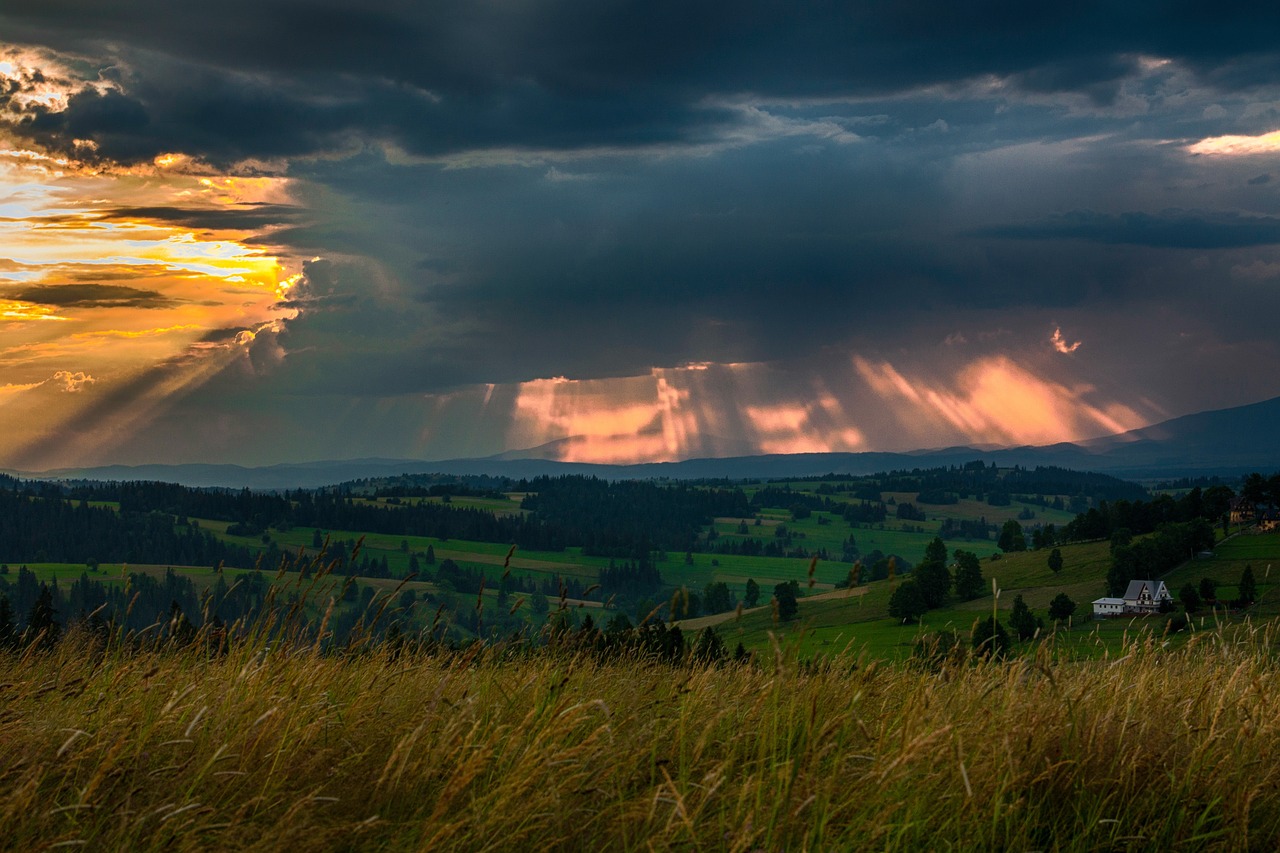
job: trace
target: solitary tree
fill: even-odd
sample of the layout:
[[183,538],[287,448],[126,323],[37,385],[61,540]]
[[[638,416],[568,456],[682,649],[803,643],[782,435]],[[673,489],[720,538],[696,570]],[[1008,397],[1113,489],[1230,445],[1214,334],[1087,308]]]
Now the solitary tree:
[[971,642],[977,655],[984,658],[992,657],[1001,658],[1005,656],[1009,646],[1009,637],[1003,625],[991,615],[976,624],[971,635]]
[[1199,582],[1198,589],[1200,598],[1205,602],[1216,601],[1217,597],[1217,583],[1213,578],[1203,577]]
[[1076,603],[1065,593],[1059,593],[1050,603],[1048,611],[1050,618],[1060,621],[1066,620],[1074,613],[1077,608]]
[[1040,620],[1034,615],[1024,601],[1023,597],[1019,593],[1014,600],[1009,619],[1011,628],[1017,633],[1019,640],[1025,640],[1033,638],[1041,626]]
[[1004,524],[997,544],[1004,552],[1025,551],[1027,547],[1025,537],[1021,525],[1014,519],[1009,519]]
[[798,611],[797,597],[798,593],[798,581],[791,581],[777,584],[774,589],[774,596],[777,603],[778,619],[785,621],[794,618]]
[[944,562],[930,560],[926,560],[914,568],[912,575],[928,608],[932,609],[940,607],[944,604],[951,585],[951,576]]
[[1063,566],[1063,560],[1060,549],[1054,547],[1049,556],[1047,562],[1048,567],[1056,574],[1062,570]]
[[978,598],[984,593],[985,587],[979,558],[975,553],[957,549],[954,553],[956,564],[954,575],[954,582],[956,594],[963,600],[972,600]]
[[1256,583],[1251,565],[1246,565],[1238,585],[1238,599],[1241,605],[1247,605],[1253,603],[1256,599],[1257,592],[1256,587]]
[[745,592],[743,602],[745,607],[754,607],[758,604],[760,593],[760,589],[758,583],[753,579],[748,579],[745,586]]
[[1192,613],[1198,610],[1202,603],[1196,584],[1188,582],[1180,589],[1179,598],[1188,613]]
[[927,603],[917,583],[912,580],[907,580],[897,587],[891,596],[888,607],[890,615],[901,622],[908,623],[917,621],[928,609]]
[[703,608],[706,613],[711,614],[726,612],[736,607],[735,598],[724,581],[715,581],[706,583],[703,592]]

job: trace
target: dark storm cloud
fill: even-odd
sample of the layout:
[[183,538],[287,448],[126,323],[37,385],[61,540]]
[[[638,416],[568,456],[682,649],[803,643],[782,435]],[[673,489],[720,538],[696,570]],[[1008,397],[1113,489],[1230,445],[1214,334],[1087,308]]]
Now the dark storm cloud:
[[149,219],[194,228],[211,229],[258,230],[298,220],[304,217],[305,211],[296,206],[273,204],[250,204],[232,208],[188,208],[169,206],[116,207],[103,212],[104,219]]
[[18,290],[13,296],[22,301],[58,307],[91,308],[126,308],[155,309],[172,307],[182,302],[155,291],[120,285],[90,284],[40,285]]
[[1258,87],[1278,80],[1274,48],[1280,13],[1270,7],[1197,4],[1031,4],[1022,2],[861,4],[688,3],[681,0],[619,3],[548,2],[514,5],[471,2],[346,4],[225,0],[196,4],[17,0],[0,12],[0,29],[9,39],[81,53],[122,90],[81,91],[61,113],[30,105],[22,132],[51,146],[68,149],[74,139],[94,139],[103,155],[131,162],[176,149],[223,163],[249,158],[287,157],[338,149],[359,140],[385,140],[422,155],[502,146],[567,149],[604,145],[631,146],[706,140],[734,125],[739,117],[703,102],[708,95],[743,93],[781,97],[871,95],[995,74],[1031,94],[1071,92],[1108,105],[1142,54],[1180,61],[1222,87]]
[[[176,202],[108,210],[107,216],[256,231],[290,261],[320,255],[279,308],[298,313],[258,340],[285,354],[249,379],[239,363],[194,394],[189,407],[271,412],[295,455],[310,426],[279,403],[355,399],[337,433],[373,430],[387,401],[534,378],[626,376],[687,362],[786,362],[780,386],[847,371],[851,355],[928,366],[939,378],[991,353],[1089,368],[1080,381],[1123,375],[1116,398],[1149,396],[1171,410],[1188,411],[1225,362],[1259,364],[1257,384],[1279,375],[1272,320],[1280,292],[1262,285],[1280,265],[1280,204],[1259,160],[1188,156],[1187,145],[1210,136],[1265,133],[1280,126],[1279,8],[1225,4],[953,2],[763,4],[756,2],[318,2],[216,0],[195,4],[8,0],[0,14],[0,33],[19,43],[45,46],[93,87],[80,90],[62,112],[21,100],[39,81],[20,80],[1,107],[27,138],[84,155],[74,140],[94,140],[102,157],[138,163],[172,150],[236,172],[285,174],[297,205],[190,211]],[[1056,326],[1081,348],[1065,358],[1049,342]],[[1235,348],[1195,377],[1198,357]]]
[[[352,241],[384,259],[408,245],[418,250],[397,272],[404,289],[378,297],[379,287],[361,288],[362,300],[340,318],[303,317],[290,322],[287,347],[320,346],[315,335],[342,336],[344,350],[365,341],[399,340],[405,349],[385,362],[374,342],[366,359],[341,358],[362,365],[359,382],[377,382],[381,372],[390,389],[428,390],[471,381],[511,381],[545,375],[624,375],[674,361],[749,360],[818,350],[834,336],[879,332],[873,311],[914,311],[927,304],[952,304],[953,260],[918,235],[914,211],[942,201],[929,168],[894,167],[871,155],[859,166],[846,162],[852,151],[819,151],[797,158],[789,144],[730,151],[713,161],[670,159],[618,171],[612,167],[587,180],[552,180],[538,170],[439,170],[422,167],[388,172],[369,160],[324,165],[311,175],[327,185],[378,198],[379,217],[351,212]],[[338,278],[315,275],[315,289],[341,291],[369,277],[349,268]],[[350,372],[336,364],[330,378]]]
[[1032,240],[1079,240],[1109,244],[1122,244],[1166,248],[1201,249],[1223,249],[1280,244],[1280,217],[1252,216],[1235,212],[1211,212],[1168,210],[1155,214],[1128,212],[1116,215],[1087,211],[1073,211],[1037,222],[999,226],[978,232],[984,236]]

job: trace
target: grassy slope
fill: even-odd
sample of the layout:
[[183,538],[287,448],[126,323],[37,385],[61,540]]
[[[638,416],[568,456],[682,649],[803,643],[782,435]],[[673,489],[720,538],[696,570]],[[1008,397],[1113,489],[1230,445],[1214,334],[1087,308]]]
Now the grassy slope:
[[[990,613],[994,601],[990,594],[969,603],[953,599],[949,606],[928,613],[920,625],[898,625],[888,615],[888,603],[894,584],[884,581],[868,584],[865,595],[810,601],[801,598],[798,619],[791,623],[775,624],[770,608],[762,608],[716,626],[729,645],[741,642],[749,649],[764,650],[773,642],[770,635],[795,638],[805,652],[833,652],[850,647],[876,657],[900,657],[909,653],[914,638],[924,630],[955,629],[967,634],[975,620]],[[1015,553],[996,561],[982,560],[983,577],[996,580],[1000,590],[998,606],[1004,620],[1015,596],[1021,594],[1030,608],[1044,618],[1051,598],[1064,591],[1077,603],[1077,613],[1070,627],[1060,627],[1058,640],[1082,655],[1118,650],[1127,632],[1161,629],[1164,621],[1155,619],[1091,621],[1090,602],[1106,593],[1104,580],[1109,563],[1109,545],[1099,542],[1062,547],[1064,566],[1059,576],[1047,568],[1047,551]],[[1166,581],[1175,595],[1185,580],[1209,576],[1218,580],[1223,599],[1231,595],[1244,565],[1251,562],[1258,580],[1260,599],[1253,612],[1262,617],[1280,616],[1280,585],[1265,575],[1268,562],[1280,563],[1280,532],[1259,536],[1237,536],[1220,545],[1215,559],[1193,562],[1171,573]]]
[[[1036,521],[1064,524],[1072,514],[1015,502],[1010,507],[994,507],[968,500],[950,505],[922,505],[928,521],[902,522],[891,518],[882,525],[851,527],[836,515],[818,512],[797,522],[786,509],[764,508],[759,527],[749,520],[747,537],[769,539],[779,523],[804,536],[794,542],[805,549],[825,548],[835,559],[818,561],[812,579],[807,558],[749,557],[696,553],[687,564],[685,555],[673,553],[658,565],[667,583],[699,590],[710,581],[725,581],[741,599],[748,578],[758,582],[765,602],[775,584],[797,579],[808,594],[828,592],[848,575],[848,566],[838,559],[844,539],[852,534],[863,554],[876,549],[918,561],[944,518],[983,517],[998,524],[1028,508],[1037,514]],[[919,626],[901,626],[890,620],[887,609],[892,583],[870,583],[863,595],[801,602],[800,620],[782,625],[775,624],[767,606],[733,620],[691,620],[690,628],[715,623],[727,642],[759,651],[770,647],[772,635],[795,636],[805,652],[831,652],[851,645],[876,657],[899,657],[908,652],[915,636],[923,630],[954,629],[967,633],[974,620],[990,612],[992,596],[931,611]],[[969,549],[981,555],[984,577],[996,579],[1000,589],[999,609],[1006,612],[1019,593],[1043,617],[1050,600],[1063,591],[1078,603],[1076,623],[1058,637],[1085,654],[1118,647],[1128,630],[1148,626],[1152,620],[1093,622],[1088,619],[1089,601],[1103,594],[1109,558],[1105,542],[1064,547],[1065,568],[1057,577],[1046,566],[1046,551],[1008,555],[992,563],[988,558],[998,550],[991,541],[951,540],[947,547]],[[1190,563],[1165,579],[1175,596],[1183,583],[1207,575],[1219,580],[1221,598],[1234,596],[1236,582],[1245,564],[1252,564],[1261,589],[1258,615],[1280,616],[1280,588],[1271,587],[1268,565],[1280,561],[1280,534],[1235,537],[1222,545],[1214,561]],[[363,540],[362,552],[374,560],[386,559],[393,575],[407,574],[411,554],[433,549],[438,561],[447,558],[495,577],[507,556],[509,545],[433,538],[366,535],[358,531],[324,531],[336,540]],[[577,547],[560,552],[517,552],[510,562],[513,575],[537,580],[560,575],[591,584],[608,559],[583,555]],[[270,534],[282,549],[313,554],[311,527]],[[260,538],[228,536],[227,523],[200,519],[201,526],[231,543],[261,548]],[[453,498],[454,505],[474,505],[500,511],[520,512],[517,500]],[[45,565],[38,570],[42,577],[78,578],[83,567]],[[716,519],[715,526],[722,539],[740,538],[737,519]],[[200,585],[213,583],[211,569],[183,569]],[[364,584],[391,591],[399,582],[360,580]],[[96,579],[110,580],[119,567],[104,567]],[[913,493],[885,493],[899,502],[915,500]],[[406,588],[431,592],[433,585],[414,582]],[[162,573],[164,567],[131,567]],[[904,526],[927,532],[903,531]],[[793,484],[797,489],[815,484]]]
[[1192,650],[1137,644],[1112,663],[1056,664],[1051,659],[955,668],[940,676],[903,667],[800,668],[785,650],[761,667],[673,668],[635,661],[608,663],[551,654],[528,658],[446,658],[378,653],[343,659],[245,645],[212,660],[192,649],[125,654],[66,643],[50,654],[0,654],[0,706],[6,761],[0,763],[0,822],[13,849],[170,850],[653,850],[1272,850],[1280,839],[1280,698],[1272,638],[1203,634]]
[[[774,583],[795,579],[814,600],[801,599],[799,618],[792,623],[776,624],[768,605],[742,615],[688,621],[685,626],[695,631],[711,623],[731,647],[741,642],[749,649],[761,652],[770,648],[774,637],[793,638],[805,653],[829,653],[851,647],[876,658],[897,658],[908,654],[915,637],[924,630],[954,629],[966,634],[975,620],[989,613],[994,601],[989,594],[973,602],[952,601],[948,606],[928,613],[920,625],[900,626],[887,615],[893,584],[883,581],[866,585],[864,594],[827,596],[833,582],[847,575],[847,567],[836,561],[818,561],[813,586],[808,586],[808,560],[793,558],[750,558],[694,554],[692,565],[685,565],[683,555],[674,555],[661,567],[666,580],[699,589],[710,580],[726,580],[741,596],[747,577],[757,579],[766,603]],[[1027,552],[981,561],[985,578],[996,580],[1001,592],[997,607],[1006,613],[1018,593],[1043,619],[1051,599],[1060,592],[1066,592],[1079,606],[1071,627],[1058,626],[1058,640],[1075,653],[1089,655],[1116,650],[1129,632],[1153,628],[1155,620],[1111,620],[1098,624],[1088,618],[1090,601],[1101,595],[1109,558],[1106,543],[1090,543],[1063,547],[1064,569],[1057,577],[1047,568],[1047,551]],[[1259,582],[1260,600],[1254,611],[1258,616],[1280,617],[1280,584],[1273,584],[1267,570],[1270,563],[1280,563],[1280,532],[1261,536],[1239,535],[1221,544],[1214,559],[1186,564],[1165,578],[1175,596],[1183,583],[1208,575],[1219,581],[1221,598],[1229,598],[1245,565],[1252,565]],[[534,578],[563,573],[590,582],[607,559],[582,556],[576,548],[562,553],[519,553],[512,559],[513,573]],[[423,551],[431,543],[439,560],[451,557],[463,565],[482,567],[493,576],[500,567],[509,547],[496,544],[408,537],[410,551]],[[364,547],[372,558],[386,556],[394,572],[407,571],[408,555],[400,550],[400,537],[367,537]],[[31,566],[42,579],[57,576],[63,583],[80,576],[82,565],[40,564]],[[300,528],[276,536],[281,546],[295,548],[312,542],[312,530]],[[203,588],[213,583],[216,575],[207,567],[178,568]],[[113,582],[122,578],[122,566],[104,564],[92,579]],[[400,581],[360,579],[385,595],[398,588]],[[166,567],[129,566],[129,570],[162,575]],[[435,590],[430,583],[412,582],[404,586],[421,593]],[[225,524],[205,522],[201,525],[225,535]],[[359,539],[358,532],[338,531],[334,538]],[[496,589],[487,590],[486,607],[492,609]],[[252,545],[256,540],[226,536],[230,540]],[[976,548],[969,543],[951,542],[950,547]]]

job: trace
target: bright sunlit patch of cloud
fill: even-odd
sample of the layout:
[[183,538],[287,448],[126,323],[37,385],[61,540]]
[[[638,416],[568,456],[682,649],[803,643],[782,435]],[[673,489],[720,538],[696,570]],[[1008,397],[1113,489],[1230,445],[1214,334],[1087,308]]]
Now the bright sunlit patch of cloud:
[[517,386],[509,445],[534,448],[556,442],[551,455],[564,461],[624,464],[639,462],[666,461],[729,453],[790,453],[865,450],[865,436],[846,416],[847,405],[819,383],[808,395],[795,388],[791,399],[777,399],[770,385],[770,370],[766,365],[698,363],[689,367],[655,368],[646,376],[574,381],[560,377],[528,381]]
[[[1131,408],[1112,401],[1095,401],[1090,386],[1069,387],[1039,376],[1007,356],[987,356],[971,362],[948,381],[913,376],[909,382],[889,364],[856,359],[856,367],[870,385],[882,395],[885,404],[896,409],[900,422],[909,423],[941,419],[972,442],[1010,444],[1049,444],[1130,430],[1144,425],[1147,421]],[[885,380],[885,376],[902,377],[904,385]]]
[[0,87],[8,92],[7,113],[14,118],[27,114],[34,107],[56,112],[65,110],[72,96],[78,92],[90,89],[102,92],[114,87],[101,79],[85,80],[75,73],[62,61],[48,52],[3,44],[0,48]]
[[0,386],[0,407],[3,406],[18,395],[39,387],[45,383],[42,381],[21,384],[15,383],[8,383]]
[[[84,163],[0,143],[0,360],[0,373],[6,380],[4,399],[24,401],[0,417],[0,433],[7,435],[5,464],[22,464],[24,448],[41,446],[49,464],[62,464],[63,453],[94,452],[147,423],[146,418],[166,409],[165,394],[186,394],[238,360],[258,372],[280,361],[274,332],[301,309],[283,303],[302,280],[302,259],[282,257],[269,245],[270,226],[217,227],[217,223],[262,222],[262,205],[291,204],[290,182],[280,178],[219,175],[178,152],[126,169],[107,163]],[[156,370],[163,378],[124,394],[110,411],[94,412],[94,429],[73,440],[60,432],[87,408],[98,404]],[[201,227],[182,223],[186,220],[211,223]]]
[[189,332],[200,329],[199,325],[191,324],[180,324],[172,326],[157,328],[130,330],[109,329],[77,333],[71,336],[74,339],[115,338],[127,338],[134,339],[159,336]]
[[55,308],[21,301],[0,299],[0,320],[14,322],[37,321],[60,321],[68,319],[58,315]]
[[53,380],[65,393],[79,393],[85,386],[97,382],[96,378],[82,371],[75,371],[61,370],[54,373]]
[[1055,329],[1051,337],[1051,343],[1056,351],[1063,354],[1071,354],[1078,350],[1083,343],[1079,341],[1069,343],[1064,337],[1060,327]]
[[1193,154],[1215,156],[1237,156],[1270,155],[1280,153],[1280,130],[1276,130],[1256,136],[1242,135],[1227,135],[1207,138],[1188,146],[1187,150]]
[[870,385],[876,393],[885,398],[900,396],[917,403],[921,402],[919,393],[906,378],[887,362],[874,364],[860,356],[854,356],[854,367]]

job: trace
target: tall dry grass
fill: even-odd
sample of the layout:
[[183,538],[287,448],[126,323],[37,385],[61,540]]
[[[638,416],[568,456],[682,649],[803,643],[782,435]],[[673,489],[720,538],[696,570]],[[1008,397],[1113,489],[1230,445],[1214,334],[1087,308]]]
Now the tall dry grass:
[[801,667],[782,650],[763,666],[684,669],[638,661],[606,663],[551,653],[510,656],[492,650],[453,656],[375,653],[345,659],[244,644],[213,660],[193,648],[96,652],[75,637],[48,653],[0,654],[0,845],[13,849],[160,850],[596,850],[697,849],[737,851],[963,849],[1074,850],[1274,849],[1280,842],[1280,688],[1271,637],[1206,633],[1175,653],[1152,643],[1132,646],[1118,661],[1055,664],[1049,659],[957,666],[934,672],[840,661],[822,668]]

